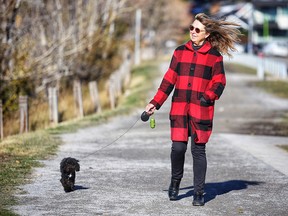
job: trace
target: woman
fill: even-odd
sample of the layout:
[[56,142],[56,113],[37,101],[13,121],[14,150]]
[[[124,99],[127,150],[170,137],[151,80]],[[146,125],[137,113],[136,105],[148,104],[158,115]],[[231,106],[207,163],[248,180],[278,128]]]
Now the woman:
[[146,112],[151,116],[155,110],[160,108],[174,88],[175,87],[172,99],[172,103],[170,113],[170,120],[172,147],[171,148],[171,181],[168,193],[170,200],[177,200],[180,182],[183,176],[183,170],[186,150],[189,137],[191,135],[191,150],[193,159],[194,191],[193,206],[204,206],[204,188],[207,165],[205,148],[211,134],[214,111],[214,104],[215,100],[219,99],[224,89],[226,82],[223,64],[223,58],[221,54],[231,56],[230,51],[235,51],[234,43],[239,41],[240,31],[234,27],[239,24],[228,22],[223,19],[216,20],[211,18],[201,12],[195,16],[195,20],[190,27],[190,40],[185,44],[178,47],[174,52],[169,68],[164,76],[159,88],[155,96],[146,107]]

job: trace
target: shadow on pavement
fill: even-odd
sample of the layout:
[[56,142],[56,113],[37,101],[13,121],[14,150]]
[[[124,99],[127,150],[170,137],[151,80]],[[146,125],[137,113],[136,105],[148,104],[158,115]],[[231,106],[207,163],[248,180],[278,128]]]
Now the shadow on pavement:
[[83,190],[88,189],[90,188],[78,185],[75,185],[74,188],[76,190]]
[[[204,197],[205,199],[205,203],[206,203],[216,198],[216,196],[225,194],[235,190],[240,190],[247,189],[249,185],[254,186],[255,186],[266,183],[264,182],[255,181],[235,180],[232,180],[224,182],[208,183],[205,184],[205,193]],[[179,200],[193,196],[194,192],[193,186],[188,186],[190,187],[180,188],[180,194],[182,189],[183,190],[192,189],[184,194],[182,194],[178,195],[178,200]],[[169,190],[165,190],[163,191],[167,191]]]

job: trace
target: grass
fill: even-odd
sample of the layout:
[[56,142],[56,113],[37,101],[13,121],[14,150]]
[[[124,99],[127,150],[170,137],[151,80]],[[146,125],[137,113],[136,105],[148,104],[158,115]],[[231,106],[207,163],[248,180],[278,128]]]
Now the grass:
[[288,99],[288,83],[287,81],[277,80],[268,80],[264,81],[260,81],[253,83],[258,87],[262,88],[266,91],[275,95],[282,98]]
[[280,145],[278,146],[288,152],[288,144],[286,145]]
[[20,135],[16,135],[8,137],[0,143],[0,192],[1,196],[0,203],[0,216],[11,216],[15,214],[9,210],[10,206],[17,204],[17,200],[13,195],[17,190],[17,186],[27,183],[31,177],[32,168],[41,166],[40,160],[47,159],[52,156],[55,155],[61,142],[57,135],[62,133],[73,132],[82,127],[84,127],[98,124],[115,115],[126,114],[138,107],[145,107],[147,95],[153,84],[152,79],[159,75],[158,63],[154,61],[152,62],[146,62],[139,66],[133,69],[131,83],[124,96],[119,99],[117,108],[110,110],[107,109],[100,113],[87,116],[83,118],[64,122],[55,127],[27,133]]
[[225,63],[224,65],[225,71],[227,71],[231,73],[243,73],[247,74],[256,75],[257,72],[256,69],[243,65],[235,63]]
[[47,158],[52,155],[54,155],[58,146],[61,142],[57,138],[53,137],[46,131],[38,131],[36,132],[19,135],[12,136],[5,140],[0,143],[0,191],[1,195],[0,208],[0,215],[14,215],[5,208],[15,203],[16,201],[12,195],[18,185],[25,183],[28,181],[27,175],[30,174],[33,167],[37,167],[42,165],[38,161],[38,160]]

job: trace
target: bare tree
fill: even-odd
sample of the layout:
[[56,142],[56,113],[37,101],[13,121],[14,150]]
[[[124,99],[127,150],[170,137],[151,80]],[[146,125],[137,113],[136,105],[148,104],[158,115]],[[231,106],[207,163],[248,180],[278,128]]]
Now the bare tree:
[[[9,77],[13,77],[13,73],[12,73],[14,65],[13,56],[15,50],[13,45],[15,38],[13,35],[13,31],[15,27],[15,22],[18,11],[21,1],[22,0],[13,0],[9,1],[1,0],[0,11],[0,40],[1,44],[0,49],[0,61],[1,65],[0,70],[0,79],[3,80],[9,79]],[[1,91],[1,86],[0,89]]]
[[150,0],[129,0],[129,4],[134,7],[142,9],[142,41],[144,41],[146,45],[154,47],[156,53],[161,51],[164,47],[165,42],[169,40],[173,40],[179,43],[183,43],[183,37],[192,19],[189,14],[189,2],[181,0],[156,0],[158,1]]
[[9,85],[15,87],[9,88],[10,94],[13,88],[13,94],[18,94],[22,91],[32,94],[36,88],[36,93],[43,90],[47,90],[48,86],[59,86],[60,79],[64,76],[71,76],[71,78],[79,78],[87,81],[108,78],[110,73],[120,65],[122,56],[121,49],[126,45],[132,47],[134,20],[134,15],[136,8],[142,8],[142,36],[150,32],[155,32],[150,43],[156,50],[160,49],[164,42],[170,38],[177,38],[183,25],[183,7],[178,5],[186,4],[181,0],[173,0],[169,1],[161,0],[156,1],[151,0],[60,0],[0,0],[0,39],[1,43],[0,50],[0,96],[4,103],[10,97],[7,93]]
[[[113,26],[119,12],[119,8],[124,6],[124,0],[111,0],[107,1],[103,0],[85,0],[71,1],[63,0],[41,1],[24,0],[27,6],[23,7],[22,20],[22,26],[30,26],[33,22],[33,26],[22,35],[21,44],[18,44],[22,53],[28,52],[25,62],[25,68],[26,76],[31,76],[35,81],[38,90],[41,90],[49,83],[56,86],[61,77],[70,73],[80,76],[85,76],[87,65],[87,59],[91,53],[92,48],[101,50],[102,54],[101,59],[106,58],[111,45],[111,41],[113,33]],[[32,12],[28,15],[24,13],[24,9]]]

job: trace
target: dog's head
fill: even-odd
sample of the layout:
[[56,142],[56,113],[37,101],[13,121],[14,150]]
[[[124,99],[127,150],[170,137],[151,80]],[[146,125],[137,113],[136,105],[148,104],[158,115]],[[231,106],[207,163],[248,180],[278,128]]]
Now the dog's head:
[[69,157],[62,159],[62,160],[60,164],[60,169],[61,173],[63,171],[69,172],[70,171],[80,171],[80,167],[79,160],[78,160],[74,158]]

